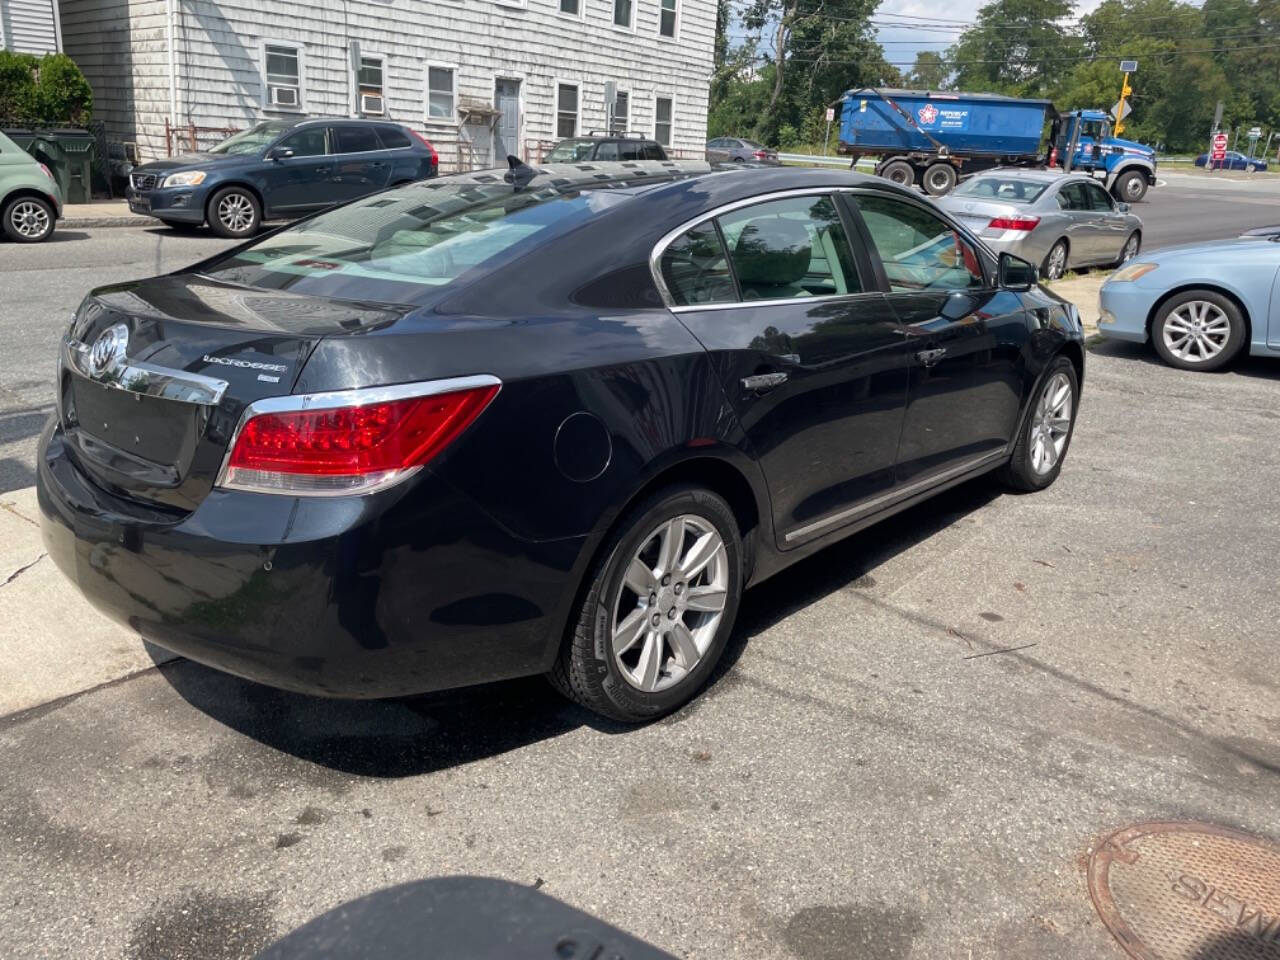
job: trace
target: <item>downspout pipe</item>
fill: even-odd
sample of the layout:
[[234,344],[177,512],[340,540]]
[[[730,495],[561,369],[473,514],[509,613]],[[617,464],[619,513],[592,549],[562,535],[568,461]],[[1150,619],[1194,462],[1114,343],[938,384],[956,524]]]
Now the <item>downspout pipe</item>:
[[177,60],[175,40],[176,6],[177,0],[166,0],[169,89],[169,110],[171,127],[176,129],[178,125],[177,79]]

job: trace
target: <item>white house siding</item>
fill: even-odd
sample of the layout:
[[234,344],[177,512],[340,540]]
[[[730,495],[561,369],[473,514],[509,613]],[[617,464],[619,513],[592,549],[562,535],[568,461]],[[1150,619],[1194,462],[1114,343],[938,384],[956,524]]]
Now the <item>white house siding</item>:
[[60,51],[58,31],[58,10],[56,0],[0,0],[0,48],[16,52],[41,55]]
[[[448,165],[457,153],[446,145],[459,138],[456,122],[440,123],[426,118],[426,63],[455,67],[457,100],[493,103],[496,77],[521,79],[521,153],[533,142],[555,140],[555,86],[558,81],[580,83],[580,131],[605,129],[604,87],[609,80],[630,93],[629,129],[653,135],[655,95],[674,99],[672,152],[700,155],[704,144],[715,13],[714,0],[680,0],[677,38],[658,36],[659,0],[635,0],[635,30],[625,31],[612,25],[613,0],[582,0],[584,19],[559,14],[559,0],[528,0],[524,8],[480,0],[177,0],[178,122],[203,127],[242,127],[265,117],[290,114],[263,108],[262,45],[269,40],[299,44],[303,50],[304,112],[312,116],[351,116],[350,41],[359,42],[362,54],[383,56],[387,118],[415,127],[441,146],[442,163]],[[144,159],[165,154],[164,123],[169,107],[164,0],[62,0],[64,43],[88,74],[110,135],[138,142]]]

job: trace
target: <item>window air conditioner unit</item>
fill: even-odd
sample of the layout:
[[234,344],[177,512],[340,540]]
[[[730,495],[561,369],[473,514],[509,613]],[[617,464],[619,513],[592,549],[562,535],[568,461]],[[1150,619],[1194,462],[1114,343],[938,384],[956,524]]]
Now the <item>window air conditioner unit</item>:
[[360,93],[360,112],[368,114],[378,114],[380,115],[384,113],[384,100],[382,96],[378,94]]
[[297,107],[299,103],[299,92],[296,87],[284,86],[269,86],[269,103],[274,106]]

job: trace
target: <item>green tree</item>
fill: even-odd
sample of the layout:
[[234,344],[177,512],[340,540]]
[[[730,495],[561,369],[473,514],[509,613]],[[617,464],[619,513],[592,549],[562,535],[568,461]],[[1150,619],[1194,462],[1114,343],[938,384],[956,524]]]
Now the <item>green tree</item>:
[[1064,59],[1078,55],[1082,47],[1081,39],[1063,21],[1072,16],[1074,5],[1070,0],[993,0],[980,8],[975,25],[964,32],[946,56],[956,71],[954,83],[957,89],[1000,92],[1018,96],[1035,97],[1052,96],[1060,86],[1064,75]]
[[913,88],[928,90],[946,89],[947,79],[951,71],[944,61],[942,55],[935,51],[917,51],[914,64],[905,81]]

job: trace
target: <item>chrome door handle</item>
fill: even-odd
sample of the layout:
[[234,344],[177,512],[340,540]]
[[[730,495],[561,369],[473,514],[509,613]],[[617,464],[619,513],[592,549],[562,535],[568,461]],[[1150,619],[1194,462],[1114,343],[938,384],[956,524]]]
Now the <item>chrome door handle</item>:
[[918,351],[915,355],[916,359],[925,366],[929,367],[937,363],[946,353],[946,348],[935,348]]
[[789,375],[783,371],[778,373],[759,374],[742,378],[741,385],[746,390],[760,392],[771,389],[787,381]]

